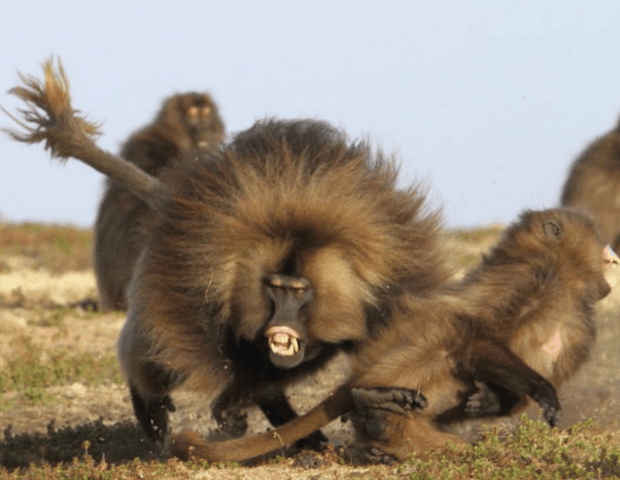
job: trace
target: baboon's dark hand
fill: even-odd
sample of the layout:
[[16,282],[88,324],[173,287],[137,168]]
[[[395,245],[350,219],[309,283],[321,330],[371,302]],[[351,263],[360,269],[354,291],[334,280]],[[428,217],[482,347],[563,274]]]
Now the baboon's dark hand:
[[543,410],[543,416],[549,425],[552,427],[557,424],[557,417],[561,407],[555,388],[550,383],[546,382],[539,385],[536,390],[530,395],[540,406]]
[[414,409],[421,409],[427,406],[427,401],[423,394],[417,390],[397,387],[377,387],[371,388],[353,387],[351,392],[356,409],[381,409],[391,411],[395,413],[403,414]]
[[217,423],[219,430],[230,436],[235,438],[243,436],[246,432],[248,428],[247,413],[237,406],[233,405],[225,408],[214,408],[212,413]]
[[545,408],[543,408],[543,415],[549,426],[554,427],[557,425],[557,419],[559,411],[559,408],[557,408],[553,406],[548,406]]

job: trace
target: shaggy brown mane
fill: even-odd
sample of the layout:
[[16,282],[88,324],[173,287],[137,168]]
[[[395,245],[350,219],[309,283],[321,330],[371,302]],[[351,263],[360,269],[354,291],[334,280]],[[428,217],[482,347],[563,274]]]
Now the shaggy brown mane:
[[[225,323],[235,314],[229,296],[238,286],[233,284],[238,277],[278,270],[283,266],[278,263],[292,251],[332,248],[345,255],[363,286],[367,304],[378,307],[403,287],[414,289],[421,295],[444,282],[450,273],[443,265],[438,239],[440,220],[438,213],[427,210],[420,187],[396,190],[397,166],[393,160],[372,152],[365,143],[348,143],[342,133],[321,122],[301,121],[281,122],[266,119],[240,135],[224,151],[204,154],[191,168],[191,173],[179,169],[171,183],[175,196],[164,206],[163,221],[154,229],[151,247],[147,253],[150,265],[141,285],[156,302],[149,302],[145,316],[153,338],[158,340],[157,357],[167,365],[182,371],[198,371],[213,363],[218,354],[211,348],[205,348],[205,338],[213,339],[213,332],[204,332],[200,318],[206,310],[222,317],[218,323]],[[367,335],[367,325],[360,325],[359,337]],[[330,323],[340,322],[335,315]]]
[[[397,296],[407,291],[423,297],[451,276],[440,247],[438,213],[427,210],[424,191],[418,185],[401,191],[396,186],[397,169],[394,160],[372,150],[365,142],[349,142],[341,132],[324,123],[310,120],[286,121],[267,120],[238,135],[228,146],[186,157],[158,178],[119,156],[101,150],[92,139],[96,129],[71,107],[66,75],[50,61],[44,65],[45,83],[25,76],[24,85],[13,90],[28,106],[16,119],[27,132],[12,132],[15,139],[26,143],[44,142],[55,157],[76,157],[100,171],[146,203],[153,210],[141,237],[139,256],[128,291],[128,315],[118,343],[119,361],[127,380],[134,411],[146,434],[155,442],[165,442],[168,434],[168,412],[175,410],[170,393],[190,376],[206,395],[214,389],[223,389],[211,408],[218,425],[235,436],[246,432],[243,402],[257,404],[273,425],[281,425],[297,416],[283,392],[286,383],[314,371],[339,351],[353,353],[390,324]],[[186,110],[188,125],[196,126],[211,111],[193,105]],[[326,438],[317,431],[305,439],[315,448]]]

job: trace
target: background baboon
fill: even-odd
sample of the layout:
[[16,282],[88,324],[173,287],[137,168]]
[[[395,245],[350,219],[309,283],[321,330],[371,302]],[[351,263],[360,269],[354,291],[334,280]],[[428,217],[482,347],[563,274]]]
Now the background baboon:
[[[212,459],[245,459],[241,455],[257,455],[280,446],[276,440],[289,443],[354,407],[354,424],[360,441],[369,447],[373,459],[402,458],[414,452],[444,446],[448,441],[461,442],[460,437],[441,431],[440,425],[479,416],[508,414],[524,403],[525,395],[529,395],[543,407],[546,419],[553,425],[559,405],[554,389],[575,372],[587,357],[595,337],[593,305],[609,293],[610,288],[604,276],[604,266],[619,263],[615,253],[601,243],[591,219],[580,213],[566,209],[529,211],[507,229],[498,245],[484,258],[481,264],[457,284],[446,286],[425,298],[405,293],[394,311],[394,319],[380,334],[361,347],[354,359],[354,372],[351,379],[352,397],[342,388],[307,415],[267,435],[237,440],[232,451],[225,443],[207,443],[191,432],[175,436],[174,452],[183,458],[193,448],[193,454]],[[403,395],[406,391],[417,393],[421,398]]]
[[593,141],[577,158],[573,163],[571,167],[561,195],[561,205],[575,207],[588,211],[597,222],[603,241],[610,244],[616,251],[620,245],[620,122],[614,129]]
[[72,110],[64,71],[55,72],[50,61],[45,64],[45,83],[23,76],[24,86],[11,90],[32,108],[23,112],[26,133],[12,132],[15,139],[30,143],[44,141],[54,156],[79,158],[132,191],[157,213],[148,242],[139,259],[129,289],[129,314],[119,342],[120,362],[129,382],[135,414],[151,439],[162,440],[167,432],[167,411],[174,409],[168,393],[183,380],[207,393],[225,389],[214,405],[214,416],[224,428],[241,434],[247,426],[236,405],[254,401],[275,426],[296,416],[283,392],[284,385],[319,367],[339,349],[353,350],[390,322],[392,303],[404,289],[424,295],[446,281],[450,275],[438,242],[439,216],[425,209],[425,197],[419,188],[396,190],[396,164],[362,142],[348,142],[342,133],[319,121],[263,121],[241,134],[227,147],[201,153],[194,162],[182,162],[167,175],[165,183],[121,158],[98,149],[90,137],[96,129]]
[[[188,92],[174,95],[166,99],[152,123],[132,134],[121,148],[120,156],[154,176],[164,178],[167,169],[176,167],[179,162],[192,160],[194,151],[217,147],[224,139],[225,130],[216,104],[207,93]],[[108,179],[98,211],[94,231],[94,266],[102,310],[127,308],[126,292],[136,261],[145,243],[154,212],[121,183]]]

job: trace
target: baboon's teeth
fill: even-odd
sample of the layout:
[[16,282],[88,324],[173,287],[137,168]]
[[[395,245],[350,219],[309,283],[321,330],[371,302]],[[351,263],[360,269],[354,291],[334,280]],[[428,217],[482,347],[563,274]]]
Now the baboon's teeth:
[[270,343],[270,347],[272,351],[276,354],[284,356],[289,356],[294,354],[294,347],[292,343],[285,345],[280,344]]
[[283,333],[275,333],[272,338],[272,342],[285,345],[289,343],[291,338],[289,334]]
[[268,329],[266,333],[268,340],[269,346],[272,352],[278,355],[286,356],[290,356],[298,353],[300,349],[298,332],[291,328],[286,326],[275,326]]
[[278,355],[289,356],[296,354],[299,350],[299,344],[298,339],[292,336],[288,335],[284,333],[277,333],[269,338],[269,345],[271,350]]

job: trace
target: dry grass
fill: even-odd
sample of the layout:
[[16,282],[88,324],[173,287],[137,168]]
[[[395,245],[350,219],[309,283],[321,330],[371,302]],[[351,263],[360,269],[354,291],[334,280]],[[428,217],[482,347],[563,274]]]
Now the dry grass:
[[[440,452],[392,466],[362,466],[352,464],[350,426],[336,421],[325,430],[334,444],[325,454],[302,453],[286,457],[273,456],[248,466],[180,462],[158,452],[135,425],[128,397],[115,361],[115,340],[124,318],[121,313],[104,314],[88,312],[70,305],[93,293],[94,285],[90,268],[91,233],[73,228],[27,224],[0,226],[0,423],[0,479],[92,479],[188,479],[346,479],[595,478],[620,478],[620,353],[618,346],[620,339],[620,292],[601,306],[599,340],[591,361],[575,379],[559,392],[564,406],[560,429],[551,430],[535,419],[540,413],[533,408],[529,416],[496,424],[484,433],[482,440],[465,452]],[[458,268],[468,268],[500,236],[500,227],[449,232],[446,236]],[[301,410],[308,410],[346,376],[346,365],[340,358],[324,371],[289,391],[293,403]],[[199,395],[182,392],[174,393],[178,410],[172,418],[174,429],[190,425],[207,433],[215,425],[208,414],[208,402]],[[250,428],[255,432],[268,426],[257,410],[249,411]]]
[[452,261],[460,270],[465,270],[480,261],[481,254],[488,250],[500,237],[503,227],[498,225],[493,225],[488,227],[472,229],[461,229],[448,231],[445,235],[445,240],[450,250]]
[[34,268],[43,268],[53,273],[61,273],[74,270],[81,271],[92,268],[91,254],[92,242],[92,231],[68,226],[28,223],[16,224],[2,223],[0,227],[0,272],[5,272],[11,268],[6,259],[12,257],[22,257],[30,261],[30,265]]

